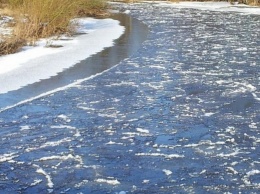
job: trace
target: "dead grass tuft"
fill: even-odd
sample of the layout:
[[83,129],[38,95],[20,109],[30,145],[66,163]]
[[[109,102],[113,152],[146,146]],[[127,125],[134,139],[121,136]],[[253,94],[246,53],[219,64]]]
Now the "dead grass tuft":
[[3,55],[11,54],[16,52],[20,50],[20,48],[26,45],[26,41],[21,39],[11,38],[7,39],[5,41],[1,41],[0,44],[0,56]]
[[260,0],[244,0],[243,3],[254,6],[260,6]]

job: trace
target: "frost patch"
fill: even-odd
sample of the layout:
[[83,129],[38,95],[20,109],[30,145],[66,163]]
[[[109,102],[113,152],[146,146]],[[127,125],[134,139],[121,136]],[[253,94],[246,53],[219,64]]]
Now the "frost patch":
[[112,185],[118,185],[121,183],[116,179],[111,179],[113,178],[109,179],[96,179],[95,181],[99,183],[106,183]]
[[37,168],[36,172],[45,176],[47,181],[47,185],[49,188],[53,188],[54,184],[53,184],[51,176],[46,173],[48,172],[45,171],[37,165],[32,165]]
[[106,145],[123,145],[123,143],[117,143],[112,141],[108,141],[110,142],[106,143]]
[[30,186],[34,186],[37,185],[43,181],[41,179],[37,179],[35,180],[34,180],[33,184],[32,182]]
[[19,157],[17,155],[13,155],[15,154],[13,153],[9,154],[6,154],[0,155],[0,162],[4,162],[9,161],[16,157]]
[[29,130],[30,128],[30,126],[24,125],[26,126],[21,126],[20,129],[21,131],[25,130]]
[[143,180],[142,182],[143,184],[147,184],[151,181],[149,180]]
[[209,117],[215,114],[216,113],[210,113],[212,112],[208,113],[203,114],[207,117]]
[[141,133],[149,133],[149,130],[138,128],[136,130]]
[[124,191],[119,191],[121,192],[116,192],[116,194],[126,194],[126,192]]
[[41,146],[40,147],[28,148],[24,151],[28,152],[44,148],[48,147],[52,147],[57,146],[61,144],[66,142],[70,142],[72,140],[69,138],[66,138],[62,139],[58,141],[51,142],[47,142]]
[[250,125],[249,123],[249,127],[253,129],[257,129],[257,124],[255,123],[251,123]]
[[83,180],[83,181],[77,184],[75,184],[76,189],[77,188],[81,187],[85,185],[90,181],[86,180]]
[[99,113],[98,116],[103,117],[113,118],[117,118],[117,114],[116,113],[108,114]]
[[159,157],[163,157],[167,159],[182,158],[184,158],[184,155],[173,154],[169,154],[168,156],[168,154],[156,153],[138,153],[134,155],[139,156],[152,156]]
[[260,174],[260,170],[253,170],[248,172],[247,172],[245,176],[244,176],[242,180],[244,181],[245,185],[249,186],[253,186],[252,185],[258,188],[260,188],[260,183],[253,183],[250,181],[250,177],[255,176],[253,175],[258,175]]
[[233,174],[238,174],[238,172],[232,167],[227,167],[227,171]]
[[61,119],[62,119],[66,122],[70,122],[71,121],[68,116],[67,116],[63,114],[62,114],[57,117]]
[[63,128],[70,129],[76,129],[76,128],[71,126],[65,125],[59,125],[55,126],[51,126],[52,129],[65,129]]
[[239,154],[240,154],[239,149],[236,149],[235,151],[227,154],[221,153],[216,156],[220,157],[233,157]]
[[172,171],[165,169],[163,169],[163,172],[166,173],[164,174],[168,176],[172,174]]
[[78,155],[74,156],[71,154],[70,154],[66,156],[57,156],[43,157],[38,160],[35,161],[40,161],[55,160],[60,160],[64,161],[67,160],[72,159],[79,162],[81,164],[83,164],[83,162],[82,158]]

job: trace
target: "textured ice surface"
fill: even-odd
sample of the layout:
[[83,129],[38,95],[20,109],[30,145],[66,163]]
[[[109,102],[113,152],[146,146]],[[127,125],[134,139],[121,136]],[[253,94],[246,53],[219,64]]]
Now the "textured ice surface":
[[260,16],[226,12],[226,13],[168,7],[156,7],[152,5],[134,4],[136,5],[117,5],[120,9],[129,11],[132,16],[141,20],[149,26],[151,33],[140,49],[131,57],[122,61],[119,65],[100,75],[67,89],[12,108],[0,113],[0,190],[7,193],[155,193],[257,193],[260,188],[260,163],[259,159],[260,139],[259,129],[260,125],[260,97],[259,86]]

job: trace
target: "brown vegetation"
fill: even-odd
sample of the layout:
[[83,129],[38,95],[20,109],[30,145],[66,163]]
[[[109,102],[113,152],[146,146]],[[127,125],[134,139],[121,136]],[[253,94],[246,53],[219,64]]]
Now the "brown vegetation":
[[4,41],[0,42],[0,56],[3,55],[4,55],[16,52],[23,46],[26,44],[26,41],[21,39],[17,39],[11,38],[12,39],[7,39]]
[[8,15],[12,15],[15,19],[15,25],[14,25],[12,37],[9,37],[7,40],[0,42],[0,55],[6,54],[14,52],[26,43],[34,44],[37,39],[42,38],[69,32],[71,32],[70,20],[75,17],[82,16],[96,16],[104,14],[107,7],[106,0],[39,0],[0,0],[0,5],[3,9],[3,7],[10,12]]
[[244,3],[244,4],[256,6],[260,6],[260,0],[239,0],[240,3]]

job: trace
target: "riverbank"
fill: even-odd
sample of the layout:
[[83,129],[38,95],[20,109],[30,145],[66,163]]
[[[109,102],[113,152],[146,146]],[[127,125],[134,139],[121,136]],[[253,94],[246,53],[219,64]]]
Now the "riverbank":
[[[17,52],[23,46],[30,45],[34,45],[38,39],[53,36],[58,36],[64,34],[73,34],[74,32],[75,26],[71,25],[71,19],[77,17],[98,16],[105,15],[107,8],[107,4],[105,0],[76,0],[72,2],[68,0],[47,0],[43,1],[39,0],[27,0],[19,1],[10,0],[6,1],[0,1],[0,56]],[[6,23],[6,16],[12,18],[12,22]],[[8,34],[3,31],[3,27],[10,29]],[[2,30],[5,34],[1,33]]]
[[79,35],[71,36],[67,36],[65,35],[55,38],[44,39],[37,41],[35,46],[31,46],[23,47],[21,51],[17,53],[0,57],[0,80],[1,84],[0,93],[6,93],[13,90],[16,90],[24,86],[46,79],[59,73],[94,54],[104,49],[113,45],[113,41],[121,36],[124,31],[124,27],[120,25],[118,21],[110,19],[79,18],[74,20],[78,25],[76,33]]

